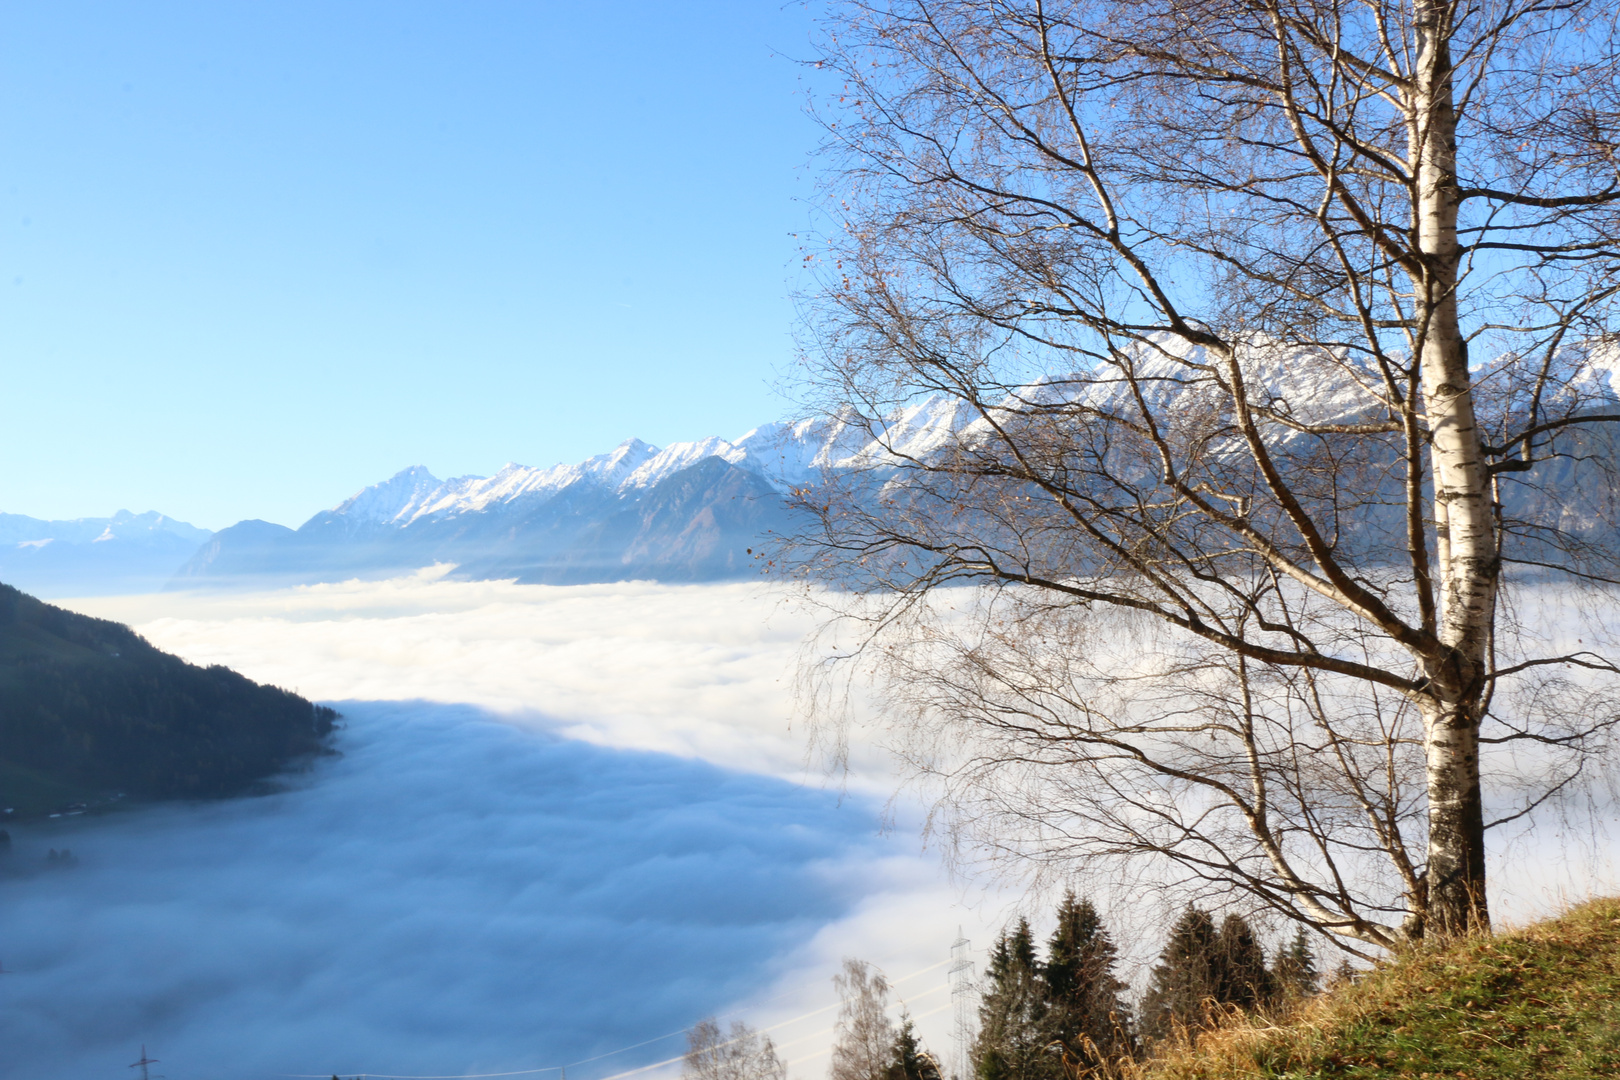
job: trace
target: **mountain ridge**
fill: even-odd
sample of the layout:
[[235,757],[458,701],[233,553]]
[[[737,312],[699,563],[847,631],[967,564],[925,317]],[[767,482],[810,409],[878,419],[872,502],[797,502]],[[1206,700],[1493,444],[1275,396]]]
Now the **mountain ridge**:
[[[454,563],[456,576],[559,583],[650,578],[680,582],[746,575],[755,550],[771,535],[794,531],[786,495],[836,473],[867,473],[883,489],[892,466],[994,441],[994,425],[963,401],[939,393],[892,404],[877,418],[845,413],[765,424],[730,440],[714,436],[657,447],[634,437],[583,461],[540,467],[509,463],[491,475],[439,478],[423,465],[412,465],[292,527],[246,519],[186,547],[177,524],[160,530],[161,515],[142,515],[147,533],[169,546],[123,582],[182,589],[279,585],[394,575],[438,563]],[[1296,346],[1262,343],[1245,358],[1251,388],[1260,400],[1292,401],[1297,423],[1351,422],[1377,412],[1378,402],[1344,357]],[[1014,387],[993,408],[1034,416],[1087,412],[1127,413],[1137,407],[1126,383],[1102,371],[1046,374]],[[1194,407],[1211,389],[1186,373],[1203,369],[1197,351],[1163,340],[1142,347],[1133,367],[1151,398],[1187,397]],[[1620,467],[1609,485],[1582,485],[1566,463],[1549,463],[1538,473],[1561,491],[1583,529],[1620,517]],[[1620,349],[1609,349],[1560,385],[1565,409],[1576,410],[1620,402]],[[7,522],[35,520],[0,514],[0,580],[60,557],[38,535],[6,532]],[[1552,514],[1544,496],[1516,480],[1508,500],[1539,521]],[[1604,436],[1593,435],[1593,455],[1620,462],[1620,451]],[[84,552],[99,545],[85,524],[72,534]],[[102,544],[101,558],[136,546],[117,535],[124,548]],[[1280,447],[1296,436],[1281,428],[1272,436]],[[1489,381],[1482,381],[1482,408],[1491,408]]]
[[51,520],[0,512],[0,581],[10,582],[30,592],[62,596],[76,593],[156,591],[164,586],[179,565],[215,534],[154,511],[137,514],[121,509],[112,516]]
[[[439,563],[455,563],[453,576],[470,579],[511,578],[526,583],[579,583],[648,578],[669,581],[710,581],[747,575],[755,563],[750,549],[792,528],[786,493],[870,450],[871,432],[837,420],[813,419],[758,426],[734,440],[707,438],[657,447],[635,438],[580,462],[539,468],[510,463],[488,477],[464,476],[441,480],[423,465],[413,465],[312,516],[295,530],[258,520],[242,521],[214,535],[177,571],[167,588],[270,587],[358,577],[389,577]],[[937,440],[941,417],[925,403],[906,417],[910,437]]]
[[11,587],[0,584],[0,807],[24,819],[128,797],[141,800],[218,797],[243,791],[301,757],[322,752],[338,715],[289,691],[256,683],[223,666],[197,666],[156,648],[127,626],[79,614],[44,602]]

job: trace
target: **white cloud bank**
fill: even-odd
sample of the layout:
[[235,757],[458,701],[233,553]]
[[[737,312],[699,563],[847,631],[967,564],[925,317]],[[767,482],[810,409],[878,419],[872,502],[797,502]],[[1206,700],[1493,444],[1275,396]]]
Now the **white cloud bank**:
[[[881,756],[866,750],[847,797],[806,764],[804,733],[788,729],[792,668],[806,624],[756,586],[661,587],[638,584],[552,588],[420,579],[237,596],[172,595],[68,601],[76,610],[131,623],[157,645],[200,663],[220,663],[340,706],[348,718],[340,758],[323,762],[283,794],[17,830],[17,843],[0,922],[0,1040],[11,1063],[44,1080],[122,1072],[144,1041],[170,1080],[310,1074],[495,1072],[569,1062],[683,1028],[707,1013],[739,1008],[752,1024],[775,1024],[832,1003],[829,977],[844,954],[863,955],[896,976],[929,967],[901,993],[929,991],[959,923],[982,945],[1004,909],[992,900],[966,907],[911,831],[879,836],[876,792],[888,790]],[[822,1075],[830,1011],[777,1029],[796,1078]],[[568,1071],[585,1080],[679,1053],[679,1037]],[[44,852],[70,846],[80,865],[47,873]],[[946,1041],[946,1015],[932,1015],[920,1026],[937,1044]],[[920,1014],[947,1000],[938,991],[915,1002]]]
[[[7,1074],[71,1078],[116,1074],[144,1041],[172,1080],[209,1076],[258,1077],[284,1073],[489,1071],[571,1062],[683,1026],[762,985],[774,974],[770,964],[855,908],[872,888],[866,877],[895,854],[874,834],[871,808],[780,781],[657,754],[612,750],[511,728],[464,706],[350,703],[343,752],[278,794],[15,831],[0,936],[7,970],[0,1030]],[[71,847],[79,865],[60,869],[45,859],[48,848]],[[582,1079],[641,1062],[634,1057],[575,1072]]]
[[[789,729],[792,678],[798,648],[811,623],[776,594],[756,584],[665,586],[639,582],[565,587],[447,581],[426,572],[412,579],[313,586],[259,594],[172,594],[63,601],[76,610],[132,624],[156,645],[198,663],[224,663],[257,680],[287,686],[317,700],[422,700],[480,705],[517,723],[530,723],[590,742],[698,757],[730,767],[821,783],[823,774],[807,766],[805,733]],[[855,783],[886,791],[884,759],[868,751],[860,760]]]
[[[851,797],[841,802],[806,761],[806,733],[788,728],[793,668],[808,621],[759,585],[554,587],[452,582],[428,574],[392,582],[319,586],[252,595],[117,597],[65,602],[78,610],[131,623],[159,647],[341,704],[350,717],[342,759],[322,764],[291,791],[266,798],[154,810],[22,836],[14,863],[39,862],[44,847],[73,847],[81,866],[4,882],[0,956],[0,1042],[39,1079],[120,1073],[144,1039],[170,1080],[308,1074],[492,1072],[557,1064],[676,1030],[709,1012],[737,1007],[752,1024],[772,1025],[797,1078],[824,1074],[832,972],[845,954],[869,958],[894,978],[924,970],[899,988],[935,1049],[949,1050],[942,959],[959,923],[981,948],[1009,911],[1007,896],[959,891],[909,831],[878,837],[875,807],[892,783],[879,750],[857,745]],[[1497,865],[1498,911],[1519,918],[1620,881],[1606,839],[1538,836]],[[678,1037],[569,1071],[588,1080],[680,1052]],[[1128,945],[1151,905],[1114,913]]]

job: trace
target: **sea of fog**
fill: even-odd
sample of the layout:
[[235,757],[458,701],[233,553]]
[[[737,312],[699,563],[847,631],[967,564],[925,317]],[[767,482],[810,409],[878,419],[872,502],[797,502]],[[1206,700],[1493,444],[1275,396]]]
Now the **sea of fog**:
[[[0,891],[0,1073],[44,1080],[127,1076],[143,1045],[167,1080],[346,1075],[463,1075],[567,1066],[571,1080],[599,1080],[679,1055],[682,1029],[708,1014],[727,1014],[770,1028],[797,1078],[824,1074],[834,999],[829,977],[845,954],[879,963],[935,1045],[948,1044],[944,961],[960,924],[982,947],[1002,908],[949,884],[912,829],[880,828],[890,779],[876,751],[857,751],[855,772],[832,781],[807,761],[805,733],[789,729],[792,669],[806,623],[755,586],[542,588],[450,582],[424,577],[231,597],[174,595],[66,601],[74,609],[131,623],[156,644],[202,664],[218,662],[337,706],[345,717],[332,755],[263,795],[16,827]],[[49,860],[51,850],[72,850],[74,866]]]
[[[634,583],[566,588],[454,582],[429,571],[411,578],[232,595],[177,594],[64,601],[69,608],[130,623],[157,645],[200,663],[221,663],[336,706],[345,714],[334,754],[259,796],[16,827],[0,890],[0,1074],[44,1080],[127,1076],[143,1045],[167,1080],[268,1080],[273,1077],[526,1075],[584,1080],[670,1075],[686,1026],[715,1013],[769,1029],[798,1080],[824,1076],[836,1001],[829,979],[845,955],[869,959],[890,976],[928,1045],[951,1051],[947,953],[960,928],[980,951],[1017,904],[1016,894],[950,881],[919,835],[878,742],[857,736],[847,774],[829,778],[808,755],[809,733],[792,725],[792,683],[809,617],[757,584],[676,587]],[[1620,883],[1608,837],[1552,825],[1500,837],[1493,867],[1495,910],[1512,922]],[[1137,977],[1155,949],[1161,911],[1147,894],[1108,910]]]

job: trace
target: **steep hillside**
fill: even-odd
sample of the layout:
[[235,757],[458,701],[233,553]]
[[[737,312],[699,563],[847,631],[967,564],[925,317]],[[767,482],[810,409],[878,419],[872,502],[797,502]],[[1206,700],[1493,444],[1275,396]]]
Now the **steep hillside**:
[[286,766],[295,757],[320,750],[337,714],[287,691],[258,684],[222,666],[201,668],[154,648],[126,626],[69,612],[0,584],[0,807],[14,808],[13,819],[45,814],[75,803],[93,804],[120,793],[139,800],[232,794]]
[[1139,1080],[1305,1080],[1309,1078],[1467,1078],[1471,1080],[1517,1080],[1524,1077],[1609,1078],[1620,1076],[1620,899],[1603,899],[1582,905],[1557,918],[1523,930],[1463,941],[1402,958],[1310,1003],[1292,1020],[1276,1026],[1245,1023],[1203,1037],[1197,1047],[1144,1067]]

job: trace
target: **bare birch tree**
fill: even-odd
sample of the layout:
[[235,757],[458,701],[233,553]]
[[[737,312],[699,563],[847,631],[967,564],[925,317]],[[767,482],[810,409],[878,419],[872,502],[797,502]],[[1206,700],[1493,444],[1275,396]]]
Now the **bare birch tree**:
[[840,655],[870,662],[912,766],[938,780],[956,826],[993,852],[1054,862],[1153,855],[1191,880],[1238,886],[1286,917],[1379,949],[1487,925],[1485,833],[1575,784],[1614,726],[1613,665],[1555,619],[1580,591],[1612,584],[1617,267],[1620,263],[1620,51],[1613,5],[1570,0],[899,0],[845,5],[829,27],[820,64],[842,82],[827,112],[830,232],[809,323],[809,383],[852,440],[881,446],[798,494],[817,524],[801,539],[800,565],[862,630]]
[[845,960],[842,969],[832,980],[841,1000],[828,1074],[829,1080],[885,1080],[893,1057],[896,1033],[887,1015],[889,985],[882,974],[871,970],[866,962],[851,958]]
[[688,1032],[688,1047],[683,1064],[682,1080],[786,1080],[787,1070],[770,1037],[757,1032],[742,1021],[733,1021],[728,1035],[724,1034],[716,1021],[712,1018],[701,1021]]

